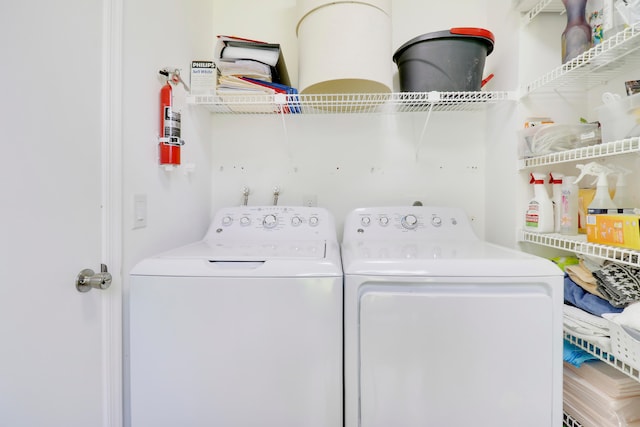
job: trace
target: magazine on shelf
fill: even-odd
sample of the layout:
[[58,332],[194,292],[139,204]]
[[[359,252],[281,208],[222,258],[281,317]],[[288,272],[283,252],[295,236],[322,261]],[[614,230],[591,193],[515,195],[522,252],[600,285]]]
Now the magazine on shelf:
[[[276,43],[271,43],[232,36],[227,36],[219,35],[215,49],[214,56],[218,62],[227,61],[254,61],[269,66],[271,73],[271,77],[270,81],[290,86],[290,81],[283,54],[280,45]],[[247,66],[246,63],[241,66]]]
[[244,81],[267,88],[270,88],[276,91],[276,93],[279,93],[287,95],[287,108],[286,112],[295,114],[301,112],[300,107],[300,103],[297,89],[286,85],[275,83],[263,81],[257,79],[246,77],[239,77]]
[[267,65],[256,61],[248,60],[228,60],[220,59],[218,62],[218,72],[219,76],[243,76],[257,79],[265,81],[272,81],[272,75],[270,67]]
[[287,92],[277,84],[256,80],[252,81],[247,78],[235,76],[220,76],[217,93],[221,100],[227,103],[228,108],[232,111],[239,112],[264,113],[292,113],[299,112],[299,105],[294,105],[294,102],[278,103],[274,102],[275,99],[269,100],[264,96],[283,94],[287,95]]

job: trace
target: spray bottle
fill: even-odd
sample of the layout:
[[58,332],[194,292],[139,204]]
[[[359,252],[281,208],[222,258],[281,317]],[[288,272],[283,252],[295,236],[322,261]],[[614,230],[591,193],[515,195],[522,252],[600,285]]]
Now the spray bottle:
[[552,186],[552,199],[554,214],[554,232],[559,233],[561,226],[561,210],[562,194],[563,174],[556,172],[551,172],[549,182]]
[[561,191],[561,218],[560,233],[564,235],[578,235],[578,206],[579,190],[575,176],[564,176]]
[[601,164],[595,162],[591,162],[585,165],[579,164],[575,166],[582,171],[576,180],[576,184],[586,175],[597,176],[596,192],[593,200],[588,207],[587,214],[598,214],[617,213],[617,208],[610,196],[608,188],[608,181],[607,176],[615,171]]
[[554,215],[552,202],[545,187],[545,174],[537,173],[530,173],[531,179],[529,184],[533,184],[534,192],[534,196],[528,203],[526,213],[525,230],[532,232],[546,233],[550,233],[554,231]]
[[618,207],[617,213],[624,214],[634,214],[634,205],[626,185],[626,175],[630,174],[632,171],[621,166],[612,164],[608,164],[607,166],[614,171],[617,176],[616,188],[613,200],[614,204]]

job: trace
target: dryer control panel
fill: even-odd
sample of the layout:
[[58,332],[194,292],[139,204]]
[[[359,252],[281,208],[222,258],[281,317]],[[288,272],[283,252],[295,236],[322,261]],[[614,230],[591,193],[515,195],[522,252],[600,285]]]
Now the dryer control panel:
[[241,206],[220,209],[215,216],[206,235],[205,240],[224,238],[243,240],[251,239],[284,240],[336,240],[335,222],[331,214],[324,208],[293,206]]
[[412,238],[434,240],[443,239],[448,240],[473,239],[477,238],[471,226],[470,220],[462,209],[446,207],[413,206],[362,208],[351,212],[346,218],[343,241],[356,240],[381,240],[408,239]]

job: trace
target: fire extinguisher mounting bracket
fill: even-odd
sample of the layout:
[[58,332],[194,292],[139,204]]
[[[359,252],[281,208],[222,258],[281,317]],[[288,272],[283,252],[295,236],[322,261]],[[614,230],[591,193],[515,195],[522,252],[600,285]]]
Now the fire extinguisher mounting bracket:
[[185,91],[190,92],[190,88],[189,87],[180,76],[180,69],[176,68],[166,67],[160,70],[159,69],[159,74],[165,77],[165,81],[173,85],[182,84]]
[[172,145],[180,146],[185,145],[185,141],[183,139],[179,139],[175,137],[158,137],[158,142],[167,144]]

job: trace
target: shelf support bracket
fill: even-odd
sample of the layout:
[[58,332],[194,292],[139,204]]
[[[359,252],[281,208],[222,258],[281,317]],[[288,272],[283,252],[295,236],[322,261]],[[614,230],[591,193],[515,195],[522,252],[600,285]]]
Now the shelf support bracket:
[[428,98],[429,106],[423,127],[419,138],[417,142],[415,158],[417,163],[419,160],[420,152],[425,134],[429,123],[434,104],[440,101],[440,92],[433,91],[428,93]]
[[278,107],[278,114],[281,118],[281,121],[283,129],[284,138],[284,143],[286,148],[287,154],[291,163],[293,163],[293,157],[290,145],[289,137],[285,117],[285,107],[287,104],[287,96],[283,94],[274,94],[274,102]]

